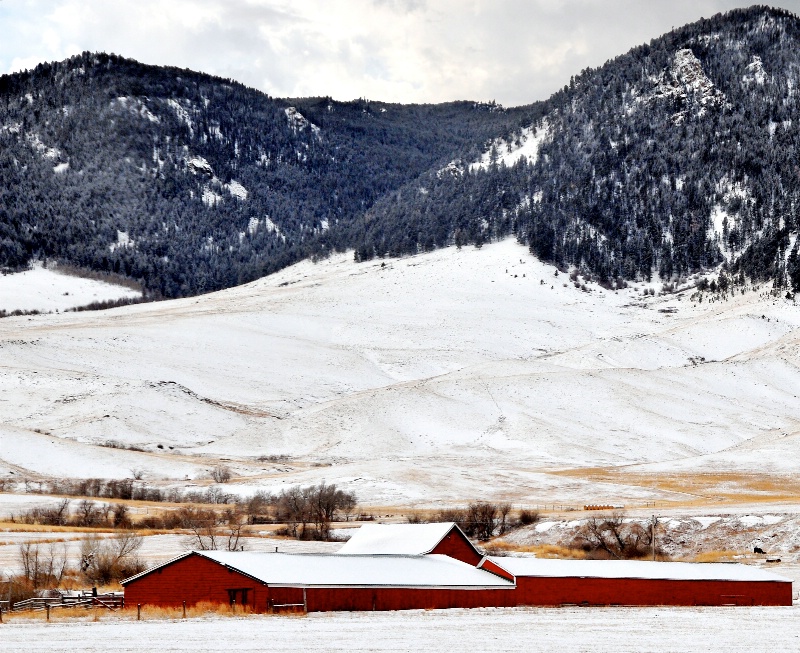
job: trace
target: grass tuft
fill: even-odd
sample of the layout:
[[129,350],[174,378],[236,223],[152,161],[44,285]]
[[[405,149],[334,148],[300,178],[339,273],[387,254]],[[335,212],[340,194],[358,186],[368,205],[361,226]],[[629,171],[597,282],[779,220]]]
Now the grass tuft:
[[727,550],[723,550],[719,551],[709,551],[701,553],[692,558],[692,562],[710,563],[711,562],[728,562],[740,559],[744,555],[740,552]]

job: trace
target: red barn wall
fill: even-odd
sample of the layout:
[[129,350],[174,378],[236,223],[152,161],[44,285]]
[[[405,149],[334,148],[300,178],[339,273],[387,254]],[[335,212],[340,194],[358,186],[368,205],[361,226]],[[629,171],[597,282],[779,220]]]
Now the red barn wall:
[[680,580],[521,577],[517,576],[517,604],[542,606],[570,604],[609,605],[677,605],[681,606],[712,605],[792,605],[792,584],[785,582],[751,581],[716,581]]
[[414,589],[406,588],[307,588],[307,608],[309,612],[324,611],[356,611],[420,609],[469,608],[484,607],[513,607],[517,604],[514,588],[489,590]]
[[133,606],[139,603],[162,606],[180,606],[184,600],[188,606],[201,602],[229,603],[228,589],[239,589],[248,588],[248,603],[251,607],[255,604],[262,606],[255,608],[263,610],[267,596],[266,587],[250,578],[227,568],[215,562],[197,555],[191,555],[143,576],[125,585],[125,601],[127,606]]
[[482,558],[466,537],[457,528],[453,528],[430,553],[446,555],[476,567]]

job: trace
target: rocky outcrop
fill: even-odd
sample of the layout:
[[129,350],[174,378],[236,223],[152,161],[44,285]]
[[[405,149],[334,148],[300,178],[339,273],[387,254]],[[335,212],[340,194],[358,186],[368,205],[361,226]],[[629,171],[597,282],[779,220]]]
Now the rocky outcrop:
[[725,99],[724,94],[716,88],[712,81],[708,78],[703,70],[701,62],[690,49],[681,49],[676,54],[672,66],[660,75],[650,96],[653,101],[664,100],[674,103],[678,109],[672,116],[672,120],[677,124],[683,121],[691,114],[702,116],[709,110],[718,109],[723,106]]

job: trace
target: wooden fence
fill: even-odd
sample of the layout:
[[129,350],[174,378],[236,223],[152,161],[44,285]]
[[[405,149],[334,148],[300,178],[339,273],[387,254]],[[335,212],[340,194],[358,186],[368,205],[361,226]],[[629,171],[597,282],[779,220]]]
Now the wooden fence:
[[63,594],[56,597],[35,597],[15,602],[9,606],[8,601],[0,602],[0,608],[5,612],[29,611],[51,611],[55,609],[72,608],[88,608],[98,607],[114,611],[124,607],[124,593],[116,592],[94,595],[89,592]]

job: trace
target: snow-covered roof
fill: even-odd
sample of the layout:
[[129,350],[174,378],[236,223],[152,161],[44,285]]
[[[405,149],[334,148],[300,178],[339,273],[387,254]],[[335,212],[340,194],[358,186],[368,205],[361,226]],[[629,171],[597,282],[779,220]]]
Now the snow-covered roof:
[[788,578],[753,566],[741,564],[664,562],[619,560],[576,560],[542,559],[523,557],[492,557],[489,559],[517,577],[565,577],[620,578],[674,580],[718,580],[792,582]]
[[414,556],[302,554],[243,552],[203,551],[196,553],[272,586],[334,587],[339,586],[434,587],[472,589],[513,588],[515,584],[495,575],[444,555]]
[[441,523],[417,524],[367,524],[360,527],[337,553],[345,555],[360,554],[383,555],[422,555],[430,553],[447,535],[451,530],[459,528],[451,521]]

